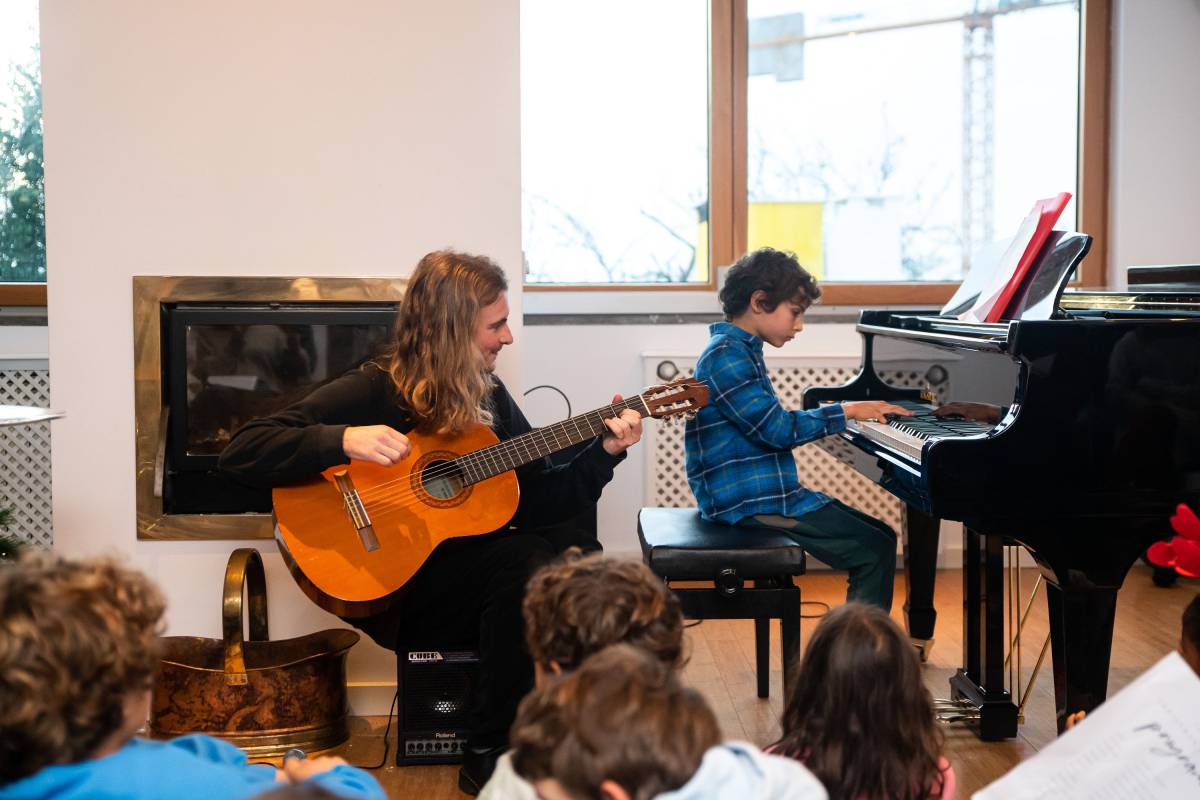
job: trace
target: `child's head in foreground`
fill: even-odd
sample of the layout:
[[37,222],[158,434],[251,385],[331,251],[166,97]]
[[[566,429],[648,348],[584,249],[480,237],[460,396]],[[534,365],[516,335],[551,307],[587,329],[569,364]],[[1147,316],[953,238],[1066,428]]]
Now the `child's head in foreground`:
[[165,604],[161,593],[146,576],[107,560],[69,561],[46,554],[35,554],[0,570],[0,706],[5,712],[0,724],[0,785],[29,776],[50,765],[75,763],[89,758],[107,742],[132,735],[148,716],[151,683],[158,667],[158,641]]
[[931,696],[923,682],[918,655],[905,633],[879,607],[849,602],[828,612],[819,624],[804,653],[785,705],[782,736],[773,751],[801,760],[827,788],[831,800],[873,800],[877,798],[924,800],[940,792],[942,784],[941,759],[942,735],[935,720]]
[[[785,335],[787,326],[794,327],[793,334],[801,329],[803,313],[821,297],[821,290],[815,278],[800,265],[794,254],[769,248],[762,248],[745,255],[729,268],[719,295],[726,320],[740,325],[753,327],[766,326],[764,340],[776,346],[783,345],[774,334]],[[777,333],[773,328],[782,328]]]
[[1200,592],[1191,601],[1183,613],[1179,651],[1185,660],[1196,674],[1200,677]]
[[683,617],[678,600],[668,587],[641,562],[594,555],[580,556],[576,550],[547,565],[534,574],[527,587],[523,607],[527,643],[540,683],[550,675],[575,669],[590,655],[614,644],[625,643],[637,646],[672,668],[681,666],[683,659]]
[[548,681],[523,699],[512,731],[513,765],[518,774],[532,783],[543,800],[590,800],[594,798],[625,798],[645,800],[685,785],[699,767],[706,751],[720,742],[720,731],[714,715],[698,692],[682,686],[675,671],[658,658],[632,645],[614,645],[588,658],[579,668]]

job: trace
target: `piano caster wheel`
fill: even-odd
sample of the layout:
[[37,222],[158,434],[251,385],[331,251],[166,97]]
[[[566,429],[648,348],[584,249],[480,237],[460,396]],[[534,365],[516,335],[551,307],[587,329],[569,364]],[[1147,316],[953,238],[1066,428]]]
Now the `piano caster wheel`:
[[928,661],[929,654],[934,644],[934,639],[921,639],[911,638],[910,641],[917,650],[921,664]]

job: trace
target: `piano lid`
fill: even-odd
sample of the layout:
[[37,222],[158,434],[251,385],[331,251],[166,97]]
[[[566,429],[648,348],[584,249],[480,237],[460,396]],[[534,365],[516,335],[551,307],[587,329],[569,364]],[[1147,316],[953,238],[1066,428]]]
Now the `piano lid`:
[[1127,281],[1131,291],[1138,291],[1200,293],[1200,265],[1159,265],[1157,266],[1139,266],[1129,267],[1127,271]]

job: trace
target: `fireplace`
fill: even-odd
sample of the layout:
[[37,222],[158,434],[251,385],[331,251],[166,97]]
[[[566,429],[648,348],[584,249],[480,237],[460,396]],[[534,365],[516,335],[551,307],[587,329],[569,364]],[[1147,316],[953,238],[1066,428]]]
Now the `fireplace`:
[[379,352],[390,340],[393,320],[403,289],[403,280],[366,278],[198,278],[134,277],[135,349],[138,537],[148,539],[270,538],[272,534],[270,493],[234,483],[217,470],[217,459],[232,433],[246,420],[278,410]]

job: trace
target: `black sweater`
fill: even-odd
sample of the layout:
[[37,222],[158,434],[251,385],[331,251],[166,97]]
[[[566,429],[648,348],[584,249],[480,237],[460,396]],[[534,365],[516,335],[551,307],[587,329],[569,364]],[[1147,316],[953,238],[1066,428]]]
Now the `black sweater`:
[[[346,427],[385,424],[404,434],[412,430],[415,424],[398,397],[396,387],[388,373],[371,363],[325,384],[300,401],[272,415],[250,421],[237,431],[220,457],[220,468],[238,481],[265,489],[306,479],[333,465],[350,463],[341,446]],[[608,455],[598,437],[580,449],[569,463],[553,466],[545,458],[516,469],[521,492],[518,509],[509,526],[534,528],[554,524],[570,518],[597,501],[604,486],[612,479],[614,466],[626,457]],[[532,430],[530,425],[501,381],[497,378],[492,395],[494,414],[492,429],[501,441]]]

